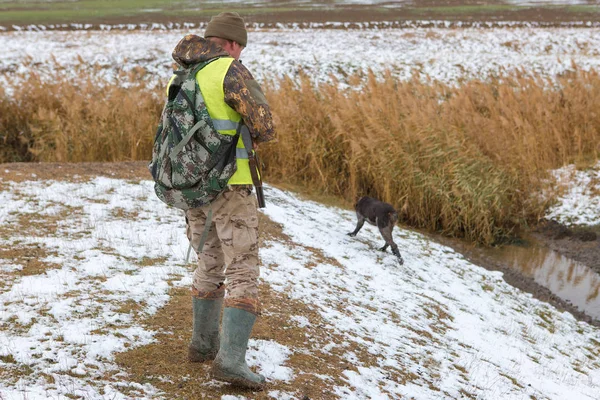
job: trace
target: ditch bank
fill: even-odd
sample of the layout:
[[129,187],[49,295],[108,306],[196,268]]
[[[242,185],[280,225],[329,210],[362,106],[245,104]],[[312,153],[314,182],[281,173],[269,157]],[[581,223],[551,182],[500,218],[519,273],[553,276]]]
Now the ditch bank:
[[559,310],[570,312],[576,319],[600,327],[600,241],[597,229],[585,227],[568,227],[555,221],[543,221],[528,233],[520,244],[513,244],[495,248],[485,248],[470,245],[460,241],[435,235],[434,240],[453,248],[473,263],[489,270],[502,272],[504,280],[512,286],[529,293],[539,300],[550,303]]

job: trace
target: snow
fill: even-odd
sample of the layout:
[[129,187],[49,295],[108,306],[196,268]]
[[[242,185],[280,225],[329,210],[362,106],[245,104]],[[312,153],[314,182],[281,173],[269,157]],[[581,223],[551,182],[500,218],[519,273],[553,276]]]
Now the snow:
[[[319,328],[343,338],[317,350],[342,354],[346,362],[356,368],[347,370],[332,390],[332,397],[347,399],[390,399],[402,397],[419,399],[462,398],[464,392],[475,393],[478,399],[568,398],[597,399],[600,388],[600,367],[590,351],[597,347],[598,329],[557,310],[506,284],[499,272],[490,272],[467,261],[460,254],[417,233],[402,229],[395,230],[395,239],[406,262],[401,267],[393,255],[380,252],[381,238],[375,228],[366,225],[355,239],[346,235],[354,226],[354,213],[304,200],[292,194],[267,186],[265,215],[281,225],[291,242],[272,238],[260,249],[262,281],[272,288],[308,305],[326,322]],[[58,265],[37,275],[21,276],[13,272],[26,267],[17,259],[0,259],[0,368],[10,366],[9,356],[33,372],[13,381],[4,377],[0,385],[1,399],[44,399],[78,395],[88,399],[167,398],[151,385],[134,383],[114,362],[115,353],[153,342],[156,332],[151,331],[121,305],[135,301],[142,316],[150,316],[169,301],[170,288],[190,286],[193,265],[183,265],[188,245],[181,213],[162,204],[154,195],[151,181],[135,182],[99,177],[89,182],[29,181],[16,184],[5,180],[0,195],[0,224],[16,223],[20,215],[63,215],[55,235],[45,237],[30,233],[0,238],[0,248],[41,245],[53,254],[44,260]],[[295,352],[317,351],[310,342],[289,349],[274,338],[249,340],[248,363],[268,378],[270,398],[301,399],[301,395],[278,390],[277,382],[292,382],[299,371],[288,361]],[[407,371],[416,377],[403,383],[390,379],[389,370]],[[292,315],[289,322],[300,327],[311,326],[311,320],[304,315]],[[358,347],[372,356],[376,362],[364,365],[355,351]],[[165,259],[155,265],[141,266],[145,258]],[[116,211],[137,212],[135,217],[118,218]],[[227,395],[221,399],[238,400],[246,397]],[[316,260],[314,249],[323,255]]]
[[[117,385],[100,379],[106,372],[119,373],[113,362],[114,353],[153,342],[155,334],[134,323],[132,315],[118,310],[125,301],[133,301],[142,306],[142,314],[150,316],[169,301],[168,290],[174,286],[190,286],[192,273],[182,262],[187,244],[182,228],[183,218],[180,212],[169,210],[155,198],[151,182],[134,183],[98,177],[89,184],[58,182],[29,182],[18,185],[19,195],[6,191],[0,193],[0,222],[13,223],[16,214],[54,215],[67,207],[82,207],[82,213],[73,213],[60,223],[60,234],[52,237],[16,236],[2,242],[2,247],[7,248],[15,243],[44,245],[59,255],[43,260],[59,264],[60,268],[48,270],[40,275],[26,276],[0,275],[0,323],[5,327],[0,334],[0,356],[12,356],[14,361],[55,377],[54,385],[38,379],[33,382],[18,381],[14,385],[0,384],[1,399],[42,399],[85,393],[85,398],[105,398],[108,392],[119,398],[127,398],[119,392],[119,385],[137,390],[139,398],[156,398],[156,390],[148,385],[141,386],[125,381]],[[292,377],[291,369],[281,365],[290,353],[289,349],[271,341],[254,341],[248,355],[250,364],[255,365],[269,378],[285,381]],[[164,256],[167,260],[160,266],[141,267],[135,263],[144,259]],[[113,217],[114,210],[137,211],[135,220],[123,220]],[[0,259],[3,272],[19,270],[10,260]],[[161,236],[155,235],[157,226],[163,227],[169,234]],[[27,328],[25,332],[14,331],[15,323]],[[90,235],[82,235],[83,231],[91,231]],[[74,380],[73,375],[83,377]]]
[[[369,344],[369,352],[379,355],[382,365],[378,368],[365,368],[358,374],[348,373],[348,387],[340,388],[343,398],[378,398],[377,388],[383,383],[396,395],[423,398],[436,398],[436,393],[423,386],[409,390],[383,378],[386,364],[391,360],[402,368],[418,372],[425,382],[433,382],[442,390],[457,395],[461,388],[478,394],[480,399],[521,398],[525,393],[560,399],[569,397],[570,391],[582,388],[577,374],[570,374],[561,367],[567,360],[555,360],[552,348],[561,348],[562,344],[530,318],[534,312],[549,312],[562,323],[567,335],[570,315],[557,313],[523,293],[513,296],[515,290],[502,280],[500,273],[487,272],[471,264],[452,250],[432,242],[420,235],[406,231],[396,234],[397,242],[405,259],[405,267],[398,267],[396,258],[390,254],[382,257],[377,250],[381,240],[375,228],[365,227],[358,236],[365,237],[359,243],[347,237],[341,227],[352,230],[354,213],[324,207],[315,203],[301,202],[291,195],[271,189],[270,193],[271,205],[264,211],[270,218],[284,225],[284,232],[296,243],[319,249],[342,264],[344,269],[322,263],[312,270],[302,269],[303,254],[297,255],[297,246],[274,245],[260,253],[264,264],[278,266],[274,273],[270,268],[263,274],[273,288],[285,291],[288,295],[319,306],[323,315],[332,322],[330,328],[353,342],[364,343],[369,337],[376,341]],[[420,362],[428,357],[423,349],[414,347],[415,326],[428,332],[436,339],[432,345],[438,367],[424,369]],[[453,318],[450,329],[442,335],[432,328],[424,313],[432,304],[441,308]],[[505,381],[505,374],[530,384],[525,391],[514,386],[494,383]],[[462,379],[452,367],[454,363],[468,368],[467,379]],[[582,398],[595,398],[595,388],[591,387],[580,392]],[[560,374],[560,383],[549,382],[548,369]],[[392,322],[391,311],[400,313],[400,324]],[[490,294],[481,288],[485,283],[494,286]],[[315,292],[314,281],[328,289]],[[532,346],[527,337],[534,337],[539,344]],[[534,360],[537,356],[546,359],[538,364]],[[370,311],[368,304],[378,311]],[[328,290],[337,294],[330,297]]]
[[[318,82],[330,81],[332,76],[343,82],[348,74],[371,69],[378,75],[388,68],[399,80],[410,79],[414,71],[418,71],[422,78],[453,82],[468,78],[483,78],[521,68],[525,71],[554,76],[573,69],[573,62],[585,71],[600,66],[600,28],[556,28],[499,27],[486,29],[476,28],[450,29],[443,28],[335,29],[259,29],[249,32],[249,44],[242,54],[242,60],[262,83],[287,75],[293,78],[302,71]],[[0,32],[0,70],[8,73],[1,80],[13,80],[18,73],[29,73],[31,67],[43,75],[57,70],[68,75],[82,69],[108,82],[119,82],[119,73],[141,67],[148,71],[146,78],[152,82],[164,84],[172,72],[171,52],[180,39],[187,33],[203,34],[201,29],[163,31],[86,31]]]
[[552,172],[555,178],[556,178],[564,193],[559,196],[557,203],[549,209],[546,218],[555,220],[567,225],[586,225],[590,226],[600,224],[600,162],[594,166],[585,170],[577,170],[574,165],[568,165]]

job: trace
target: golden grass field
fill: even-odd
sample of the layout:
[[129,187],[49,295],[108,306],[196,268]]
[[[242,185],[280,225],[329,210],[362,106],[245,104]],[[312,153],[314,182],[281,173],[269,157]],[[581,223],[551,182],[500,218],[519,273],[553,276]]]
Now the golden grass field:
[[[436,82],[424,82],[417,77],[409,81],[397,81],[388,74],[378,78],[367,73],[349,78],[354,87],[343,89],[335,82],[316,85],[306,75],[293,82],[289,77],[269,84],[266,91],[277,125],[278,139],[259,149],[267,182],[300,186],[306,191],[338,198],[347,205],[357,196],[368,194],[391,203],[401,210],[401,223],[478,243],[491,244],[509,240],[540,218],[552,197],[539,197],[547,182],[549,169],[573,162],[583,167],[597,160],[600,148],[600,115],[596,107],[600,102],[600,78],[597,73],[575,69],[574,73],[553,80],[516,73],[486,81],[472,80],[453,86]],[[55,161],[59,162],[148,160],[159,115],[164,101],[162,88],[151,88],[144,84],[144,69],[136,69],[117,80],[130,84],[126,87],[96,82],[87,75],[71,80],[57,73],[53,80],[41,79],[34,73],[24,78],[9,96],[0,88],[0,136],[0,162],[29,161]]]

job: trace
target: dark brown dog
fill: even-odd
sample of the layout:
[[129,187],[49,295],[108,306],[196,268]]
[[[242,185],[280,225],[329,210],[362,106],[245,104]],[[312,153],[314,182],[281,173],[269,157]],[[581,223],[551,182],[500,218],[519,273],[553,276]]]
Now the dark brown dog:
[[390,246],[394,255],[398,257],[400,265],[404,263],[397,246],[394,242],[392,236],[392,231],[394,226],[398,219],[398,214],[392,205],[367,196],[360,198],[355,205],[356,214],[358,219],[356,229],[348,235],[354,238],[366,221],[370,224],[378,227],[381,234],[385,241],[384,246],[379,250],[384,251]]

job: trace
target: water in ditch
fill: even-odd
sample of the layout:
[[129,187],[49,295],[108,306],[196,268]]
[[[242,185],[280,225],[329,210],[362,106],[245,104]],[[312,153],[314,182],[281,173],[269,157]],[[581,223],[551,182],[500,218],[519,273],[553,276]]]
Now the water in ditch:
[[555,295],[572,304],[577,310],[586,314],[595,320],[600,321],[600,274],[581,263],[564,256],[531,240],[530,245],[526,247],[510,245],[499,248],[481,248],[465,250],[465,248],[456,249],[464,254],[476,264],[483,265],[493,263],[518,272],[526,278],[531,278],[535,283],[548,289]]

